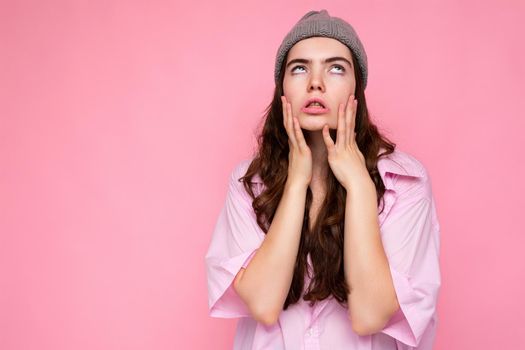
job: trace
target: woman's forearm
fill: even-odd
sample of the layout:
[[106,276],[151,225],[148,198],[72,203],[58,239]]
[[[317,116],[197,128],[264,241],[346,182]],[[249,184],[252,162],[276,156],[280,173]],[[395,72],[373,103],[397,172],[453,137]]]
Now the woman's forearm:
[[254,318],[268,325],[276,322],[284,304],[290,288],[299,246],[304,215],[307,188],[287,183],[273,220],[264,240],[245,270],[241,269],[234,284],[234,288],[249,308]]
[[375,333],[383,327],[396,309],[397,301],[392,279],[389,268],[388,262],[381,239],[378,218],[378,209],[376,203],[376,190],[371,178],[352,185],[347,191],[345,215],[344,251],[345,277],[350,289],[348,297],[349,314],[354,330],[362,335]]

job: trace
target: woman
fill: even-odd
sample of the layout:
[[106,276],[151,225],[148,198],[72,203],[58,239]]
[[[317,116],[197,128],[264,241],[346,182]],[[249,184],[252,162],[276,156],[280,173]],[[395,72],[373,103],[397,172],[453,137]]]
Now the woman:
[[369,119],[364,92],[368,76],[366,53],[354,29],[346,22],[321,10],[306,13],[284,39],[278,51],[275,68],[276,87],[273,100],[267,112],[256,156],[240,162],[232,171],[226,202],[220,214],[206,257],[208,280],[210,315],[214,317],[240,317],[234,342],[234,349],[432,349],[437,323],[436,305],[440,283],[439,256],[439,227],[429,176],[423,164],[407,153],[395,149],[395,145],[382,136]]

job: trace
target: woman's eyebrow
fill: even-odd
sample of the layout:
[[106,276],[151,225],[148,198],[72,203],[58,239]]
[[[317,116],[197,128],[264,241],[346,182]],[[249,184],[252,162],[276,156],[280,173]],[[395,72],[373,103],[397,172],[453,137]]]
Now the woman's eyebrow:
[[[336,57],[332,57],[325,59],[323,63],[330,63],[336,61],[343,61],[347,63],[351,68],[352,66],[351,62],[347,59],[343,57],[338,56]],[[311,60],[302,58],[297,58],[290,61],[286,64],[286,68],[295,63],[311,64]]]

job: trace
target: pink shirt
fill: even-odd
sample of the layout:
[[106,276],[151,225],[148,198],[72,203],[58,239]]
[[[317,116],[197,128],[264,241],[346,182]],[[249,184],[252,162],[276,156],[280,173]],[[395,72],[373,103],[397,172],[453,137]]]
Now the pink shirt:
[[[251,159],[242,160],[232,171],[225,203],[219,215],[205,259],[207,274],[210,317],[239,318],[234,341],[234,349],[275,349],[385,350],[432,349],[437,323],[436,303],[441,282],[439,264],[440,230],[431,188],[431,180],[424,166],[412,156],[397,149],[391,155],[378,161],[378,169],[386,188],[384,196],[385,209],[378,217],[380,225],[382,242],[388,259],[400,309],[382,330],[372,335],[360,336],[353,331],[347,310],[331,297],[315,304],[312,308],[302,299],[281,312],[278,321],[269,327],[254,320],[243,302],[233,288],[232,282],[241,267],[245,268],[266,236],[257,224],[250,197],[237,179],[244,175]],[[257,175],[251,180],[257,183],[257,195],[265,186]]]

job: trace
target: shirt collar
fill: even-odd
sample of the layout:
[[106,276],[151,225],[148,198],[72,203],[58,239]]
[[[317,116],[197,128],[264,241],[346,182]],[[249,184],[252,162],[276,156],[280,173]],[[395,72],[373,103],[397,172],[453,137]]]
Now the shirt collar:
[[[385,183],[385,179],[386,173],[396,174],[398,175],[414,177],[424,177],[423,170],[417,161],[413,157],[402,151],[395,149],[393,153],[383,156],[378,160],[377,167],[381,177]],[[255,174],[252,179],[252,183],[264,183],[260,177],[259,174]],[[379,152],[382,153],[383,149]]]

